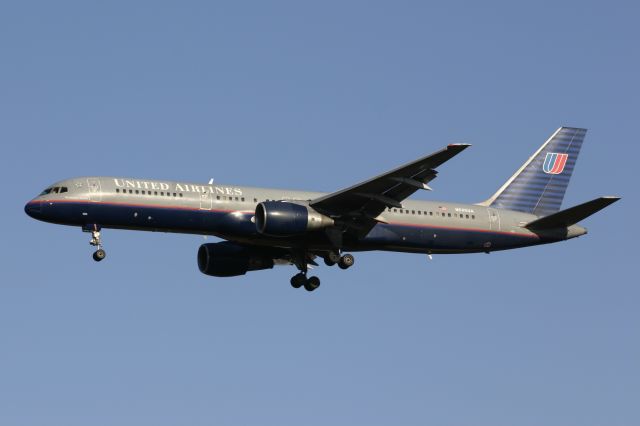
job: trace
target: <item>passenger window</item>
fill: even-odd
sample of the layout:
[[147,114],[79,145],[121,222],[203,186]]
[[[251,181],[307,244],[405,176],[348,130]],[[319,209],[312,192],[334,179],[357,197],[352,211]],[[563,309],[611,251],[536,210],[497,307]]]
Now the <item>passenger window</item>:
[[183,197],[183,193],[179,193],[179,197]]
[[158,194],[158,192],[156,191],[154,191],[154,195],[157,196]]
[[451,217],[451,213],[448,213],[448,217]]
[[422,215],[422,211],[418,211],[418,215]]
[[119,193],[120,192],[119,188],[116,188],[116,193]]
[[431,217],[433,214],[433,212],[430,211],[429,214]]
[[256,198],[252,199],[255,201],[253,202],[257,202],[257,199]]
[[60,193],[63,193],[68,192],[68,188],[66,187],[61,187],[60,189]]
[[475,215],[472,215],[472,219],[475,219]]
[[139,190],[135,190],[135,193],[138,194],[139,194]]
[[219,195],[215,197],[217,198],[215,199],[220,200],[220,196]]
[[467,213],[466,218],[467,219],[469,219],[469,215]]
[[173,193],[173,197],[176,197],[177,195],[177,193]]
[[129,194],[133,194],[133,190],[131,189],[129,189]]
[[164,196],[164,192],[163,191],[159,193],[161,194],[159,195]]
[[243,198],[242,196],[241,201],[244,202],[245,200],[244,196]]
[[415,210],[412,210],[411,213],[413,215],[415,215]]

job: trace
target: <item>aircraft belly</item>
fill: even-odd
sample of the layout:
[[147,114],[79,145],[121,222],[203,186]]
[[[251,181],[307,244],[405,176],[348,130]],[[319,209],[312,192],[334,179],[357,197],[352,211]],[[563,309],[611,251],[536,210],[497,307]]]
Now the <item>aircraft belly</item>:
[[490,251],[529,245],[536,242],[531,236],[525,235],[496,232],[480,229],[447,228],[436,226],[419,225],[413,226],[379,224],[362,240],[362,246],[371,249],[382,249],[398,251],[418,251],[438,253],[452,252],[456,253]]

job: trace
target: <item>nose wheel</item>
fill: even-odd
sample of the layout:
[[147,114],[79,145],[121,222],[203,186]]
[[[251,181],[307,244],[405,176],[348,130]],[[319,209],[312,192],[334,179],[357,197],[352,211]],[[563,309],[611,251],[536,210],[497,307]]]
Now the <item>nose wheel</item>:
[[90,245],[94,246],[99,248],[92,255],[93,259],[97,262],[102,261],[106,257],[106,253],[102,246],[100,232],[98,227],[94,225],[93,229],[91,231],[91,236]]
[[102,249],[97,249],[93,254],[93,259],[98,262],[102,260],[106,257],[106,252]]

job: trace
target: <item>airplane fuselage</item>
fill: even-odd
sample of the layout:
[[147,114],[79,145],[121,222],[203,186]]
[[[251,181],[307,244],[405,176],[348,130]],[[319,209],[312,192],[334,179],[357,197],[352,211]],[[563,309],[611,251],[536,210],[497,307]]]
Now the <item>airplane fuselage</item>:
[[[212,235],[234,242],[262,246],[320,251],[332,249],[331,242],[321,230],[296,236],[278,237],[264,235],[257,230],[254,216],[257,204],[266,201],[294,201],[305,204],[326,194],[316,192],[270,189],[231,185],[195,183],[113,177],[81,177],[61,181],[51,186],[52,190],[31,200],[24,209],[31,217],[48,222],[83,227],[86,231],[96,227],[105,228]],[[523,226],[538,217],[531,214],[476,205],[447,202],[404,200],[401,208],[388,208],[376,218],[377,224],[363,237],[345,239],[342,249],[348,251],[383,250],[422,253],[461,253],[488,252],[554,242],[582,235],[587,231],[578,225],[542,234],[533,232]]]

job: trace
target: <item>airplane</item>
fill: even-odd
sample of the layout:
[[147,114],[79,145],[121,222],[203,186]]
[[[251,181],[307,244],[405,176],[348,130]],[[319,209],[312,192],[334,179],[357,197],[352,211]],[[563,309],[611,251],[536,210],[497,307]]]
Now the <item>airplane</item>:
[[411,200],[407,199],[419,190],[432,190],[428,185],[437,175],[440,166],[470,146],[466,144],[451,144],[438,151],[358,184],[332,193],[325,193],[214,184],[212,179],[209,184],[120,177],[81,177],[64,180],[49,186],[25,206],[26,213],[33,218],[46,222],[80,227],[91,235],[90,244],[98,248],[92,255],[96,262],[106,257],[100,231],[104,228],[209,235],[221,238],[222,242],[201,244],[197,253],[197,265],[203,274],[219,277],[239,276],[251,271],[265,270],[281,264],[293,265],[300,271],[289,280],[293,287],[313,291],[320,286],[319,277],[307,275],[310,268],[319,264],[315,260],[321,257],[326,265],[347,269],[354,265],[353,252],[376,250],[426,254],[430,259],[433,254],[485,253],[563,241],[584,235],[587,231],[579,222],[620,199],[615,196],[604,196],[564,210],[561,205],[587,129],[560,127],[488,200],[474,204]]

